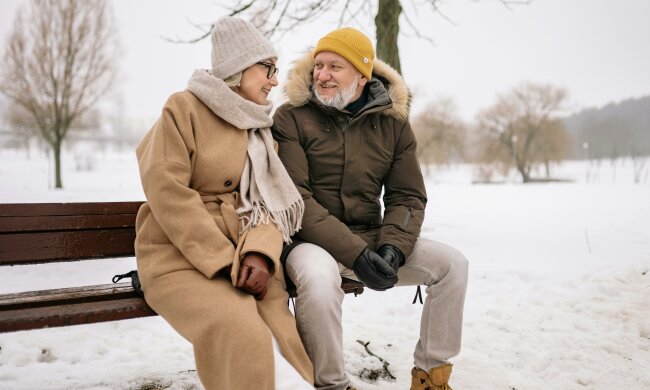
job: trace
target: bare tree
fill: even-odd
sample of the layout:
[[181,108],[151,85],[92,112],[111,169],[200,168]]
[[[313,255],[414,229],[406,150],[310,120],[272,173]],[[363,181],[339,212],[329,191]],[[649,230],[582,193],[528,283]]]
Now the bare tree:
[[457,114],[458,109],[453,99],[446,97],[429,103],[425,109],[413,119],[413,127],[418,143],[418,158],[424,163],[447,164],[455,158],[459,160],[464,158],[465,150],[464,150],[466,131],[466,126]]
[[81,125],[85,114],[90,111],[111,86],[116,74],[117,43],[116,34],[112,21],[112,11],[105,0],[32,0],[28,6],[19,10],[14,21],[13,30],[7,43],[0,81],[0,90],[13,103],[19,105],[29,113],[32,124],[39,134],[52,147],[55,163],[55,188],[62,188],[61,171],[61,148],[68,131],[76,125]]
[[[406,2],[402,0],[307,0],[297,2],[290,0],[275,0],[271,1],[257,0],[237,0],[233,5],[225,6],[225,13],[230,16],[238,15],[247,17],[262,31],[269,37],[288,33],[300,25],[308,23],[329,12],[338,14],[338,26],[348,24],[364,16],[374,20],[376,31],[377,49],[377,57],[384,61],[401,73],[401,67],[398,44],[398,39],[401,21],[405,23],[411,35],[433,42],[431,38],[421,33],[419,28],[412,21],[411,14],[421,11],[426,11],[442,15],[444,19],[451,21],[440,9],[441,0],[423,0]],[[189,40],[177,39],[171,41],[192,43],[197,42],[209,36],[212,24],[206,26],[194,25],[203,31],[198,37]],[[532,0],[495,0],[509,8],[518,5],[528,5]]]
[[546,122],[543,126],[540,136],[534,140],[532,150],[532,161],[543,163],[545,169],[546,177],[550,178],[551,175],[550,170],[551,163],[560,162],[566,158],[569,153],[572,143],[571,138],[564,125],[560,119],[553,119]]
[[646,157],[640,155],[633,150],[630,155],[631,160],[633,165],[633,179],[636,184],[640,183],[644,172],[646,172],[646,180],[647,178],[647,173],[646,162],[648,161]]
[[531,170],[536,164],[543,163],[547,165],[551,162],[563,159],[568,151],[570,139],[563,124],[557,117],[563,108],[567,95],[564,89],[546,85],[524,83],[506,94],[499,96],[495,104],[477,115],[481,158],[483,162],[497,163],[507,167],[514,166],[520,174],[524,183],[531,181]]

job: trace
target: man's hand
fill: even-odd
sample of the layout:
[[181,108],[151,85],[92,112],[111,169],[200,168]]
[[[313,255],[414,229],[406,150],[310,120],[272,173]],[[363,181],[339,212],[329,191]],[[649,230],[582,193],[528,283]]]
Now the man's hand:
[[377,254],[379,255],[397,272],[400,266],[404,265],[405,261],[404,255],[402,251],[398,248],[390,244],[384,244],[377,250]]
[[263,300],[267,292],[268,284],[271,278],[271,273],[269,261],[265,256],[258,253],[251,252],[246,254],[242,260],[237,279],[236,287],[255,296],[256,300]]
[[393,287],[397,283],[398,279],[396,272],[382,257],[366,248],[356,260],[352,268],[355,274],[364,285],[371,289],[379,291],[383,291]]

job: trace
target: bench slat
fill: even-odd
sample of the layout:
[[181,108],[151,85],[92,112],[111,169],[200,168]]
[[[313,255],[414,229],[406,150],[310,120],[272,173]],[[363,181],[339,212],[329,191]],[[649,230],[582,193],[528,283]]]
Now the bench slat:
[[[0,295],[0,333],[5,332],[63,326],[87,324],[157,315],[147,304],[143,298],[135,295],[130,283],[120,283],[102,285],[26,292]],[[341,287],[346,293],[363,294],[363,284],[346,278],[342,283]],[[295,290],[291,290],[288,295],[295,297]]]
[[131,228],[81,231],[33,233],[9,234],[0,235],[0,264],[7,265],[90,259],[134,256],[135,229]]
[[79,230],[116,228],[125,228],[130,227],[134,229],[136,214],[112,214],[110,215],[85,215],[63,216],[50,216],[46,217],[38,216],[14,217],[0,217],[0,233],[16,233],[27,232]]
[[26,203],[0,204],[0,217],[49,216],[76,215],[137,214],[138,209],[142,205],[142,201],[134,202],[101,202],[79,203]]
[[[51,306],[66,304],[139,297],[135,294],[130,283],[123,283],[56,289],[4,294],[0,295],[0,311],[28,308]],[[356,295],[363,293],[364,284],[344,277],[340,288],[346,293],[353,293]],[[295,298],[297,295],[295,288],[291,288],[288,292],[291,298]]]
[[95,302],[87,302],[58,306],[0,311],[0,332],[4,332],[73,325],[77,325],[119,320],[157,315],[146,303],[143,298],[129,298],[125,299]]
[[126,283],[109,284],[90,286],[23,292],[0,295],[0,311],[67,304],[129,298],[134,298],[138,297],[132,288],[131,283],[125,282]]

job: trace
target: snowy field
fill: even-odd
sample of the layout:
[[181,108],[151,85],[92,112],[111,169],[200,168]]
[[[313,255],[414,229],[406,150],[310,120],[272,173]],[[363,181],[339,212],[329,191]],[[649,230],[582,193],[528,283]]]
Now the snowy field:
[[[554,175],[572,182],[522,185],[513,180],[504,184],[472,185],[472,167],[466,166],[430,170],[426,177],[429,200],[422,236],[450,244],[460,249],[470,259],[470,282],[466,301],[463,348],[456,360],[451,385],[459,390],[610,389],[650,389],[650,187],[647,171],[642,182],[634,184],[632,164],[628,159],[615,165],[572,162],[555,167]],[[202,389],[195,375],[191,346],[158,317],[99,324],[0,334],[0,389]],[[368,290],[359,297],[346,296],[344,303],[344,346],[347,369],[358,389],[409,389],[412,354],[418,335],[421,304],[411,304],[415,288],[403,287],[380,293]],[[24,152],[0,151],[0,203],[143,200],[134,156],[130,153],[65,156],[62,192],[48,189],[50,165],[35,152],[28,159]],[[112,275],[135,268],[134,258],[110,262],[96,261],[38,266],[1,267],[0,271],[0,293],[110,282]],[[367,354],[357,340],[367,341],[372,352],[390,362],[389,370],[397,380],[361,378],[360,374],[382,367],[378,359]]]

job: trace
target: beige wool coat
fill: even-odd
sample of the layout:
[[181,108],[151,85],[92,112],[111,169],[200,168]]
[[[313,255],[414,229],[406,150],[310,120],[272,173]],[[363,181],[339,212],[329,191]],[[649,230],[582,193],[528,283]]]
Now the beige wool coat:
[[[206,389],[274,389],[273,335],[285,357],[307,381],[313,383],[313,369],[297,332],[294,318],[287,306],[288,297],[279,260],[283,238],[274,225],[261,225],[239,235],[239,221],[236,213],[239,182],[247,154],[248,132],[237,128],[218,117],[193,94],[183,91],[172,95],[165,104],[162,114],[136,149],[142,183],[147,200],[137,214],[135,248],[138,270],[147,303],[177,331],[193,344],[198,375]],[[261,301],[234,287],[241,259],[248,252],[262,252],[274,262],[274,272],[265,299]]]

